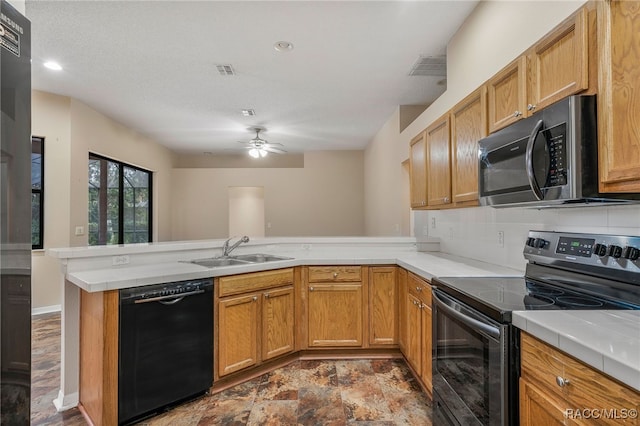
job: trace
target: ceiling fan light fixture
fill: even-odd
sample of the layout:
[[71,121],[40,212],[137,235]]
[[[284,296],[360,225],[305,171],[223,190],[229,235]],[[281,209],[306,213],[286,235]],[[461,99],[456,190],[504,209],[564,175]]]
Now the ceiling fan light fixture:
[[254,158],[259,158],[260,156],[259,150],[255,148],[253,148],[248,151],[249,155]]

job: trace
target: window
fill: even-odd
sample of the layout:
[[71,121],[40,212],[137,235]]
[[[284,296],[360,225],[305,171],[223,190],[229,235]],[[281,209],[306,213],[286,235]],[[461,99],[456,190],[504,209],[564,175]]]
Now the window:
[[151,219],[152,205],[152,173],[148,171],[114,160],[93,154],[89,154],[88,184],[89,190],[88,209],[89,213],[88,230],[89,245],[122,244],[151,242],[152,223]]
[[32,249],[43,249],[43,216],[44,208],[43,204],[44,198],[44,138],[38,137],[32,137],[31,144],[31,188],[32,192],[31,201],[32,206],[31,210],[32,214],[31,227]]

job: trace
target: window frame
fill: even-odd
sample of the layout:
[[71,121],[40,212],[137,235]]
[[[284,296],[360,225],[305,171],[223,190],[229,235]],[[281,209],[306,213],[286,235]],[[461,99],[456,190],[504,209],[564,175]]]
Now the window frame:
[[[125,167],[149,174],[148,175],[148,239],[146,243],[153,243],[153,172],[149,170],[92,152],[89,152],[88,160],[98,160],[110,162],[118,165],[118,220],[119,224],[118,229],[118,242],[113,244],[93,244],[93,246],[102,246],[132,244],[138,243],[124,243],[124,236],[125,232],[124,221],[124,169]],[[87,226],[87,237],[89,231]],[[86,244],[90,245],[88,240]]]
[[31,192],[32,196],[35,194],[39,194],[39,198],[40,202],[39,207],[39,244],[32,244],[32,250],[42,250],[44,247],[44,198],[45,176],[44,174],[45,170],[45,138],[43,137],[31,135],[31,153],[34,154],[34,142],[39,142],[40,148],[40,154],[41,158],[40,163],[40,188],[35,190],[31,184]]

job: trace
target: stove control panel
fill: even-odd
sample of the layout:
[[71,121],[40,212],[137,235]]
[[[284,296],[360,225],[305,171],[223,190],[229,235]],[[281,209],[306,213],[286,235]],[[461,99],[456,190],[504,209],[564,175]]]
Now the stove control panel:
[[524,256],[531,263],[554,265],[562,264],[566,267],[578,270],[586,265],[591,269],[606,270],[612,272],[616,270],[637,275],[637,280],[640,284],[640,236],[571,233],[544,231],[530,231],[524,246]]

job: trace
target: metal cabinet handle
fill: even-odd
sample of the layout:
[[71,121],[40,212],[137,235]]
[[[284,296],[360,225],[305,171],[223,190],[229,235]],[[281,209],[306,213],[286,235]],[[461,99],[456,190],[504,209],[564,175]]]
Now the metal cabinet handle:
[[338,276],[338,272],[334,272],[333,274],[333,278],[336,279]]
[[309,290],[310,291],[314,291],[314,287],[310,287]]
[[257,296],[253,296],[252,300],[255,301],[257,301],[258,297],[257,299]]
[[562,378],[561,376],[557,376],[556,378],[556,382],[559,387],[564,387],[569,385],[570,383],[569,379]]
[[419,304],[418,303],[418,302],[414,300],[411,302],[415,305]]
[[528,111],[533,111],[536,107],[536,105],[530,104],[528,104],[527,107]]
[[445,202],[443,203],[449,203],[449,199],[448,197],[444,197],[443,201]]
[[271,297],[270,296],[270,294],[268,293],[264,293],[264,297],[267,298]]
[[421,292],[422,290],[422,288],[418,286],[416,287],[416,291]]
[[522,112],[516,110],[513,115],[514,117],[518,117],[522,115]]

